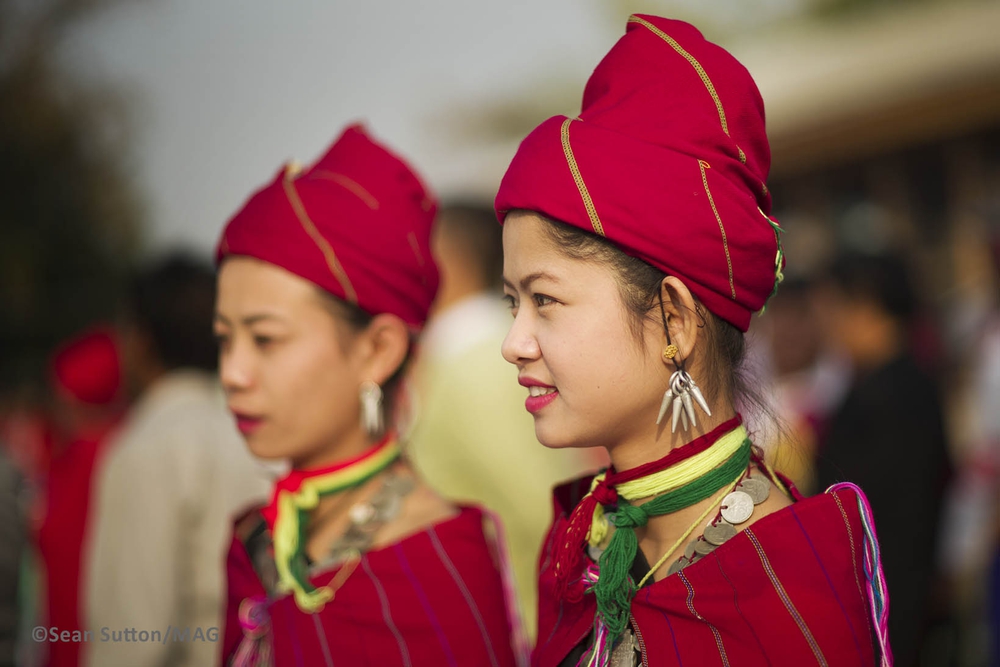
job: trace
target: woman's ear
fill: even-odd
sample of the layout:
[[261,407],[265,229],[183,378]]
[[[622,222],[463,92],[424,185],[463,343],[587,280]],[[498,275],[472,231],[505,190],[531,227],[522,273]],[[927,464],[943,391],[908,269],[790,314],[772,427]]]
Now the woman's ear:
[[406,360],[410,347],[410,331],[405,322],[397,316],[383,313],[375,316],[362,334],[365,340],[365,351],[366,357],[362,373],[364,380],[370,380],[382,386],[391,378]]
[[694,296],[682,281],[675,277],[669,276],[661,281],[660,292],[669,340],[667,334],[662,334],[663,349],[670,343],[678,348],[672,361],[663,358],[665,363],[681,363],[690,357],[696,344],[704,319],[698,311]]

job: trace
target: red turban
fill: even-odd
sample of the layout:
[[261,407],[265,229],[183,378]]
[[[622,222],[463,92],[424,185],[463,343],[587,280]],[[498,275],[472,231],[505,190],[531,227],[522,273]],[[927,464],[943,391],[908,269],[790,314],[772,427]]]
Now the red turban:
[[423,326],[438,286],[438,271],[430,251],[430,235],[437,204],[410,167],[368,136],[362,126],[351,126],[313,166],[301,173],[286,165],[274,180],[255,193],[226,226],[216,252],[217,264],[230,255],[249,256],[274,264],[316,284],[333,295],[372,314],[393,313],[415,329]]
[[502,182],[494,205],[501,220],[513,209],[530,210],[607,238],[623,251],[681,279],[710,311],[746,332],[752,313],[761,309],[779,281],[783,264],[777,222],[769,218],[771,203],[765,181],[771,164],[761,97],[748,71],[725,50],[705,40],[698,30],[687,23],[639,14],[629,18],[626,33],[597,67],[585,88],[581,115],[573,120],[559,115],[544,122],[523,140]]
[[107,329],[94,329],[81,334],[66,342],[57,349],[52,358],[51,371],[55,387],[60,393],[81,402],[93,405],[109,405],[117,398],[122,384],[120,359],[115,338]]

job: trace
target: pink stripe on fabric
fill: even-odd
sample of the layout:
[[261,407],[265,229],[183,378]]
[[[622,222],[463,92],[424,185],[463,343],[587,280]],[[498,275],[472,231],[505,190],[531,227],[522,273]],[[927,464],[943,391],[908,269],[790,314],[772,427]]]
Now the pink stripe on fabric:
[[367,556],[361,557],[361,564],[364,571],[374,583],[381,605],[384,620],[397,642],[403,662],[406,667],[412,667],[412,665],[406,644],[405,639],[401,634],[392,619],[389,603],[382,584],[369,566]]
[[327,667],[334,667],[334,664],[326,638],[325,632],[319,617],[319,613],[315,613],[310,615],[312,615],[317,634]]
[[515,590],[513,570],[508,553],[504,528],[500,519],[497,515],[484,507],[483,513],[492,523],[495,533],[495,546],[498,556],[508,619],[513,637],[513,646],[516,663],[520,666],[527,666],[530,661],[530,643],[520,613],[519,604]]
[[463,580],[444,549],[432,525],[427,531],[437,555],[457,585],[475,619],[483,640],[487,648],[492,667],[500,667],[497,658],[480,611]]
[[424,611],[430,620],[440,645],[445,652],[449,665],[458,667],[450,645],[430,602],[419,581],[409,564],[401,544],[396,543],[393,548],[402,570],[416,593]]

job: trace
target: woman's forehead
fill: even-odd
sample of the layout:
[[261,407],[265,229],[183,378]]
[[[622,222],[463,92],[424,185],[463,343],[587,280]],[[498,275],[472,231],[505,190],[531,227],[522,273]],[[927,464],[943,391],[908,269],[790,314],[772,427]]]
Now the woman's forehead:
[[220,268],[218,286],[217,309],[242,311],[262,309],[292,317],[313,309],[322,310],[320,300],[315,296],[316,288],[312,283],[281,268],[252,258],[234,257],[226,260]]

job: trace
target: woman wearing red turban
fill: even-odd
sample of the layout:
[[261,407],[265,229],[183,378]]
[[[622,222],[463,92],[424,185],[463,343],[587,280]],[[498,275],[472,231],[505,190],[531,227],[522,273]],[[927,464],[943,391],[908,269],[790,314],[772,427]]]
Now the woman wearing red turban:
[[504,284],[515,317],[502,353],[518,370],[539,440],[548,447],[605,446],[614,465],[605,472],[555,489],[555,519],[540,556],[539,631],[532,662],[540,667],[606,665],[740,665],[886,665],[892,662],[885,629],[888,605],[872,518],[863,494],[850,484],[804,500],[786,479],[770,470],[749,437],[736,408],[754,397],[740,371],[751,314],[762,309],[782,278],[781,227],[770,217],[771,199],[765,184],[770,161],[762,100],[746,68],[688,24],[650,16],[632,16],[626,32],[589,78],[579,118],[549,118],[524,139],[502,182],[495,205],[504,228]]
[[492,520],[477,508],[450,506],[417,478],[402,453],[393,418],[403,372],[438,286],[438,274],[428,246],[436,204],[408,166],[356,127],[350,127],[318,162],[304,172],[286,166],[229,221],[218,246],[219,284],[215,330],[220,341],[220,372],[230,408],[253,453],[261,457],[290,459],[293,470],[276,484],[270,504],[239,519],[228,557],[228,608],[223,653],[226,665],[513,665],[516,622],[508,615],[505,562]]

